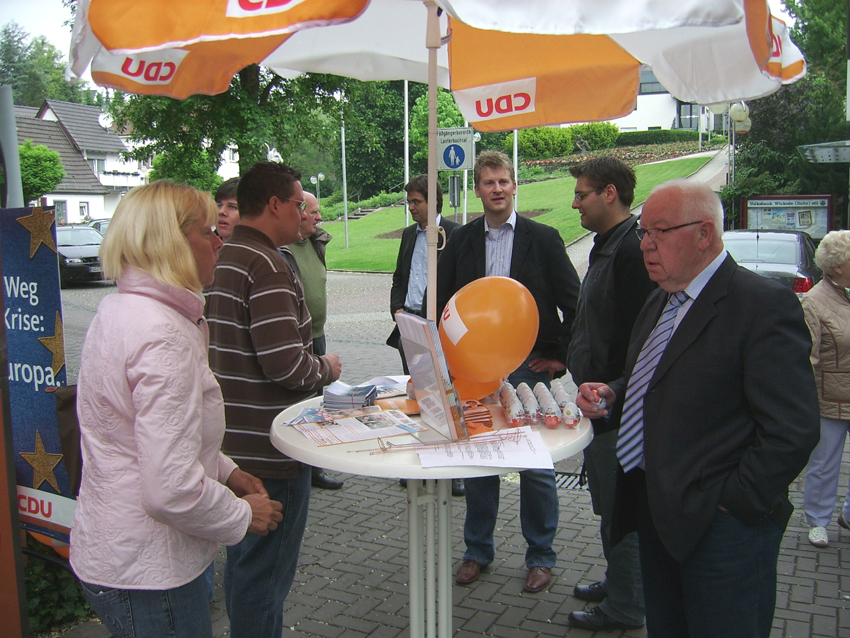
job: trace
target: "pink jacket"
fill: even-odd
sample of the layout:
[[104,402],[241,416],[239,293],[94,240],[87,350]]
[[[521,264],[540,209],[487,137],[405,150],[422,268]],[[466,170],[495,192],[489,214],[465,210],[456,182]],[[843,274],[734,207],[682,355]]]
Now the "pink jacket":
[[118,281],[119,293],[105,297],[86,335],[79,378],[77,407],[82,436],[83,476],[71,533],[70,561],[79,578],[92,584],[125,589],[171,589],[192,581],[212,562],[220,542],[232,546],[243,538],[251,521],[251,507],[223,484],[237,465],[219,451],[225,428],[223,401],[220,389],[207,363],[208,330],[203,315],[203,298],[193,292],[160,284],[144,271],[132,269]]

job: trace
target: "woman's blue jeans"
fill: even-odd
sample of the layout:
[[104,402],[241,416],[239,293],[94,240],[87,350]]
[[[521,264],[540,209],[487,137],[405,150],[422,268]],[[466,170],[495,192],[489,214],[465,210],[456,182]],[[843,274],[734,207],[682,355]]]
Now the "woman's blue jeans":
[[203,573],[188,584],[175,588],[164,590],[135,590],[108,588],[81,581],[83,592],[91,607],[115,638],[212,638],[211,616],[206,583]]

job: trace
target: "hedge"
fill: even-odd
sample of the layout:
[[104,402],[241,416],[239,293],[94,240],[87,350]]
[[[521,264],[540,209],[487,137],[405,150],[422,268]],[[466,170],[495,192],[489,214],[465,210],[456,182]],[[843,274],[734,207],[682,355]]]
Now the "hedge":
[[620,132],[616,139],[615,144],[616,147],[626,147],[655,144],[662,144],[687,141],[698,141],[699,137],[699,132],[687,129],[674,129],[669,130],[628,131]]

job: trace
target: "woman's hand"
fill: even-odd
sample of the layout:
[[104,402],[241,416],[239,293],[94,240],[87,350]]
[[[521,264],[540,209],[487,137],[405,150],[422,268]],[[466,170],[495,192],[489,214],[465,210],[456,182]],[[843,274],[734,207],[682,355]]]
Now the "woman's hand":
[[282,503],[269,499],[267,495],[263,495],[258,493],[248,494],[243,497],[250,505],[252,510],[252,520],[247,532],[261,535],[265,535],[277,528],[278,524],[282,519]]
[[227,480],[226,485],[239,497],[243,497],[249,494],[259,494],[268,497],[269,495],[260,479],[236,467]]

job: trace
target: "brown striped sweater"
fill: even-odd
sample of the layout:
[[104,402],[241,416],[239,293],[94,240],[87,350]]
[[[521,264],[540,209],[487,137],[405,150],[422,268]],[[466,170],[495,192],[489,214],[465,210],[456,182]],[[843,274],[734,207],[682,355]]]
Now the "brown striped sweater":
[[231,239],[221,248],[214,282],[207,292],[207,315],[210,332],[210,365],[221,386],[225,404],[226,428],[222,450],[244,470],[261,478],[291,478],[297,475],[298,464],[277,451],[269,441],[269,430],[274,417],[283,409],[299,401],[315,396],[317,390],[331,382],[332,371],[326,360],[312,354],[311,319],[305,303],[303,290],[289,265],[266,235],[250,226],[235,226]]

